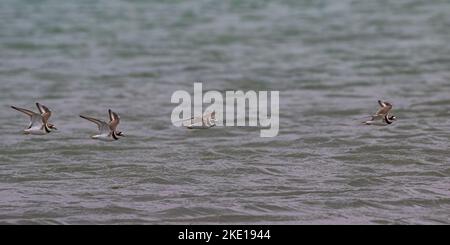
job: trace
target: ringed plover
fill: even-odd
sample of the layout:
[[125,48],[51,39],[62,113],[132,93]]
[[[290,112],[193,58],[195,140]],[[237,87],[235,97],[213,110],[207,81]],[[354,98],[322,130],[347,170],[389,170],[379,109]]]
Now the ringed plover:
[[80,115],[81,118],[85,119],[94,123],[97,124],[98,128],[100,132],[97,134],[90,137],[93,139],[97,139],[103,141],[114,141],[119,139],[119,137],[123,137],[125,136],[122,132],[118,131],[117,132],[117,127],[120,121],[120,118],[118,114],[114,112],[109,109],[108,111],[110,119],[110,122],[108,123],[104,121],[94,118],[86,116]]
[[392,124],[396,119],[396,117],[392,115],[390,115],[390,112],[392,108],[393,107],[391,103],[378,100],[378,102],[381,107],[371,118],[372,119],[364,122],[363,123],[367,125],[371,125],[384,126]]
[[25,129],[23,131],[24,134],[39,135],[44,135],[49,133],[57,129],[53,124],[49,123],[49,119],[52,114],[52,113],[49,109],[49,108],[39,103],[35,103],[39,111],[39,113],[34,112],[30,110],[25,109],[13,106],[10,107],[29,116],[30,118],[30,122],[29,126]]

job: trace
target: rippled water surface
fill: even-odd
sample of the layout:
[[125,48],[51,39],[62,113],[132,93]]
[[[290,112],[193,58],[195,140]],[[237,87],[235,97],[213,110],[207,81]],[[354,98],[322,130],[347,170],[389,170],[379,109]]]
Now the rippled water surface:
[[[86,1],[31,1],[5,0],[0,3],[0,223],[7,224],[372,224],[450,224],[450,3],[444,0],[340,1],[263,1],[257,0],[207,1]],[[195,81],[203,81],[204,90],[280,90],[280,134],[273,138],[260,138],[258,128],[226,127],[192,131],[172,126],[169,117],[175,105],[169,102],[175,90],[193,91]],[[52,120],[60,130],[52,135],[31,137],[20,134],[28,119],[8,106],[14,105],[32,109],[37,100],[53,109]],[[121,130],[129,136],[113,143],[92,141],[89,137],[96,130],[94,125],[77,117],[81,113],[106,118],[109,107],[121,114]],[[390,127],[363,127],[360,122],[377,109],[377,99],[391,100],[398,120]]]

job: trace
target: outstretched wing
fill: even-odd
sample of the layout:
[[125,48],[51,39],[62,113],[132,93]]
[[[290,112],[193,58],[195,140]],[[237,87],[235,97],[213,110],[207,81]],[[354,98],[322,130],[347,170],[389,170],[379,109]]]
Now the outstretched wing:
[[109,125],[109,129],[110,127],[111,131],[115,131],[117,127],[120,122],[120,118],[118,114],[109,109],[108,111],[109,113],[110,120]]
[[31,117],[34,115],[32,114],[36,114],[35,112],[25,109],[13,106],[10,107],[12,108],[27,115]]
[[376,112],[377,113],[373,116],[379,116],[379,115],[383,116],[389,113],[389,112],[392,108],[392,106],[386,106],[381,108]]
[[373,116],[374,118],[378,118],[380,117],[382,118],[389,113],[389,112],[392,108],[392,104],[388,103],[389,102],[384,102],[380,100],[378,100],[378,102],[381,107]]
[[30,118],[30,122],[28,128],[29,129],[35,127],[39,128],[42,127],[43,121],[43,117],[39,114],[29,110],[13,106],[10,107],[29,116]]
[[36,105],[43,118],[44,122],[44,123],[48,122],[48,120],[52,114],[48,107],[45,106],[39,103],[36,103]]
[[85,119],[94,123],[97,125],[100,132],[100,134],[108,134],[110,133],[110,129],[108,124],[105,122],[94,118],[81,115],[79,116],[84,119]]

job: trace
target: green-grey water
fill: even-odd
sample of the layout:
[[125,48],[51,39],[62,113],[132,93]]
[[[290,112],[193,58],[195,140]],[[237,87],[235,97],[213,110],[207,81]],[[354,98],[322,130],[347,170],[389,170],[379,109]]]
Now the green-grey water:
[[[235,0],[225,1],[113,1],[34,1],[2,0],[0,6],[0,224],[364,224],[450,224],[450,2],[445,0],[339,1],[288,1]],[[172,126],[169,116],[176,105],[169,102],[175,90],[193,91],[193,82],[202,81],[205,90],[280,91],[280,134],[273,138],[259,138],[259,129],[240,127],[217,127],[207,130],[188,130]],[[53,109],[52,121],[59,128],[59,132],[44,136],[26,136],[20,132],[27,124],[27,118],[8,107],[14,105],[31,109],[37,100]],[[96,130],[94,125],[77,117],[80,113],[106,118],[109,107],[121,114],[121,129],[128,137],[112,143],[94,141],[88,137]],[[392,101],[398,121],[388,127],[369,127],[361,125],[361,121],[376,110],[378,99]]]

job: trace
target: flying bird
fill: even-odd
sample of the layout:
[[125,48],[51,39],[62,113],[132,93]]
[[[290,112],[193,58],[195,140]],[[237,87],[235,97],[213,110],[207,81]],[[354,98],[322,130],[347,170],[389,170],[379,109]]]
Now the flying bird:
[[45,135],[53,131],[57,130],[57,129],[53,124],[49,123],[49,118],[51,117],[52,113],[49,109],[49,108],[39,103],[35,103],[39,111],[39,113],[34,112],[30,110],[25,109],[13,106],[10,107],[29,116],[30,117],[30,121],[29,126],[25,129],[23,130],[24,134],[39,135]]
[[105,121],[97,119],[92,117],[80,115],[80,117],[94,123],[98,126],[99,132],[99,133],[91,136],[92,139],[97,139],[103,141],[114,141],[119,139],[119,137],[123,137],[126,136],[121,132],[116,130],[120,121],[120,118],[118,114],[109,109],[108,111],[110,120],[108,124],[106,121]]
[[392,104],[388,102],[384,102],[380,100],[378,100],[378,102],[381,107],[373,116],[372,114],[371,120],[370,120],[363,122],[363,123],[367,125],[371,125],[384,126],[392,124],[397,118],[394,116],[389,114],[392,109]]

